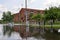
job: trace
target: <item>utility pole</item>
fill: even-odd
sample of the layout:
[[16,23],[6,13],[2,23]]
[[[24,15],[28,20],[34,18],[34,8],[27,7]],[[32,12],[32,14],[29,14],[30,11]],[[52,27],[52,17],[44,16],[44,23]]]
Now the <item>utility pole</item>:
[[26,22],[26,40],[27,40],[27,34],[29,31],[29,24],[28,17],[27,6],[27,0],[25,0],[25,10]]
[[26,10],[25,10],[26,22],[26,32],[29,32],[29,25],[28,16],[27,5],[27,0],[25,0],[25,6]]

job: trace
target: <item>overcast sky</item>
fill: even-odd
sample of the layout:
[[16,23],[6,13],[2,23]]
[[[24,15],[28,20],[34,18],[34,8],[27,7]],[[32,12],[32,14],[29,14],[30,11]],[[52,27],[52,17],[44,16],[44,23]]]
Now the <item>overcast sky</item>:
[[[0,20],[2,16],[2,12],[5,11],[12,11],[10,12],[15,13],[20,12],[18,11],[22,8],[24,8],[24,1],[26,0],[0,0]],[[28,0],[28,8],[39,9],[43,9],[48,8],[48,7],[53,5],[54,6],[58,6],[60,4],[60,0]]]

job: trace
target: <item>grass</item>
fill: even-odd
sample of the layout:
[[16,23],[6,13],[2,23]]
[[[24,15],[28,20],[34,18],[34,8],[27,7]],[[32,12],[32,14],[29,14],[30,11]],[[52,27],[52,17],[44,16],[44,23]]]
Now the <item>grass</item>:
[[[60,25],[52,25],[53,28],[60,28]],[[36,26],[30,25],[30,27],[42,27],[43,29],[44,25],[38,26]],[[51,25],[45,25],[45,28],[51,28]]]
[[[53,28],[60,28],[60,25],[52,25]],[[50,26],[45,25],[45,27],[51,28],[51,24]]]

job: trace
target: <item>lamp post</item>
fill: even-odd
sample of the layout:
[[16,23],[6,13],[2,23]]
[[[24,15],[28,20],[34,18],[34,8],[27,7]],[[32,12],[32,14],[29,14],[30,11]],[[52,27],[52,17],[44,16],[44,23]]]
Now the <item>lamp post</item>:
[[25,10],[26,22],[26,27],[27,25],[27,0],[25,0],[25,6],[26,10]]
[[27,0],[25,0],[25,6],[26,10],[25,10],[26,22],[26,40],[27,40],[27,35],[29,34],[27,34],[29,31],[29,24],[28,17],[27,6]]
[[26,21],[26,32],[29,32],[29,24],[28,17],[27,6],[27,0],[25,0],[25,5],[26,11],[25,9]]
[[25,0],[25,7],[27,10],[27,0]]

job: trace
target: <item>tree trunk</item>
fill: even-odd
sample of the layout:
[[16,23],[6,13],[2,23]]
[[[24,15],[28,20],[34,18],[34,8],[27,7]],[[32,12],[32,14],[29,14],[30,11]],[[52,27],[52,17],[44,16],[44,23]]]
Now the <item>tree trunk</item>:
[[53,20],[51,20],[51,32],[53,32],[53,25],[52,27],[53,23]]
[[43,32],[45,32],[45,19],[44,22]]

